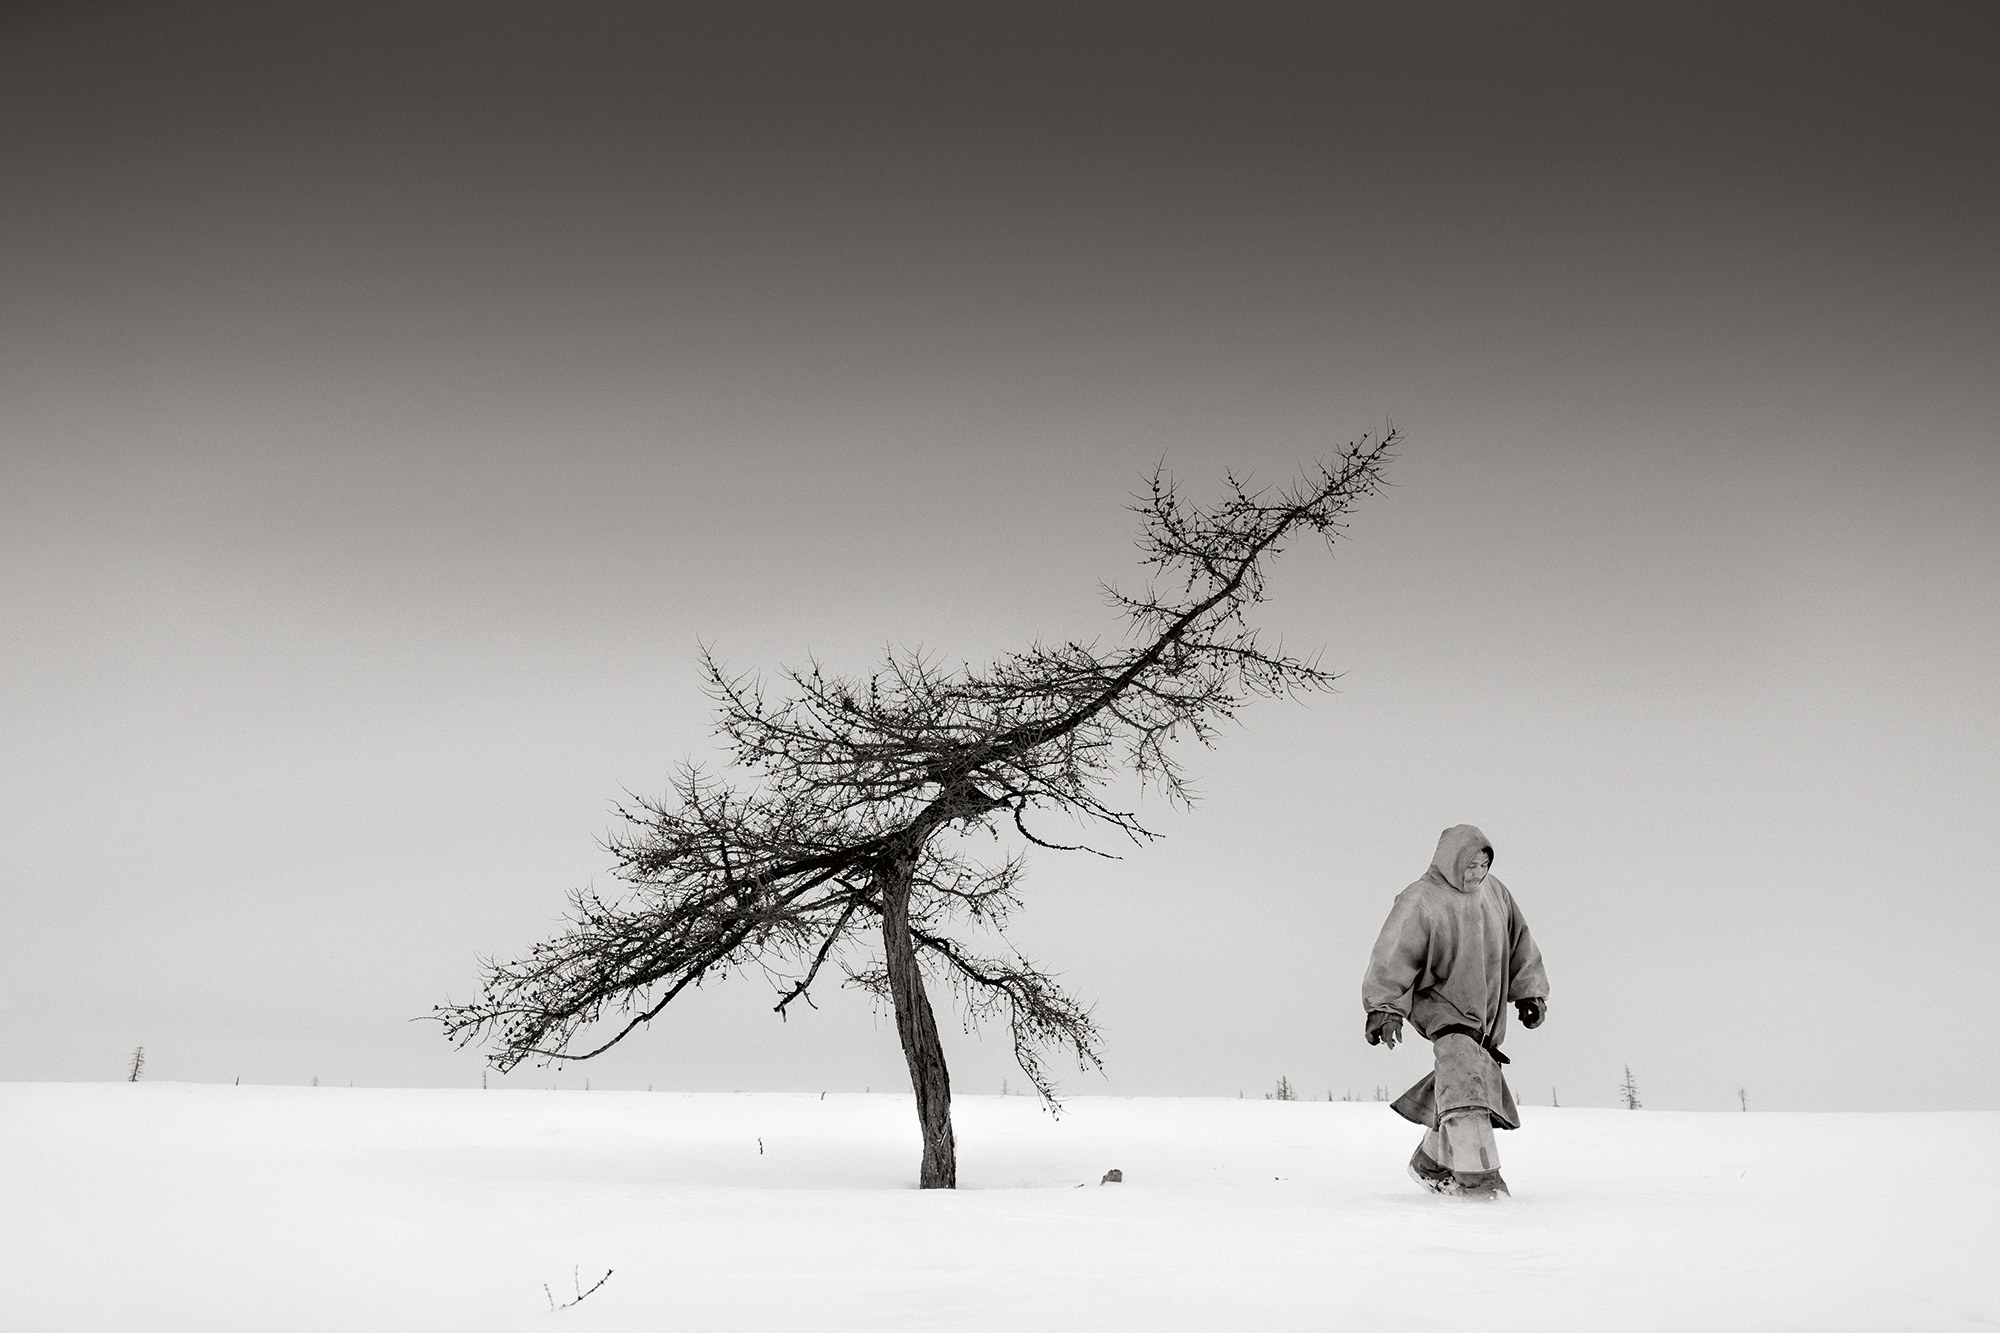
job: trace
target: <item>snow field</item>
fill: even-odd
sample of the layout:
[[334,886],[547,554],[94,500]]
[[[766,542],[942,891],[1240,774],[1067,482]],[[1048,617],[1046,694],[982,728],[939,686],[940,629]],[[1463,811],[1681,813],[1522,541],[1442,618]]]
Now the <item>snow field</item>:
[[[1424,1195],[1402,1172],[1419,1133],[1381,1104],[1077,1097],[1055,1121],[1030,1098],[962,1097],[955,1104],[962,1189],[916,1191],[917,1133],[909,1096],[269,1088],[145,1084],[0,1084],[0,1333],[151,1329],[298,1330],[1396,1329],[1918,1330],[2000,1326],[2000,1114],[1710,1114],[1523,1108],[1524,1130],[1499,1136],[1514,1199],[1485,1206]],[[609,1270],[614,1276],[580,1304],[551,1313],[544,1283],[559,1303]]]

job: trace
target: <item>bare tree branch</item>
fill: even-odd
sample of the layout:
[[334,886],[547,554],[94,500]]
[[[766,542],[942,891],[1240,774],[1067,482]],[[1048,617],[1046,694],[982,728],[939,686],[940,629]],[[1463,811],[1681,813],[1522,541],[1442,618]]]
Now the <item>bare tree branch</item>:
[[[561,931],[514,961],[485,963],[478,997],[433,1010],[453,1041],[489,1043],[494,1064],[593,1058],[652,1020],[691,986],[754,965],[773,980],[780,1016],[865,927],[913,952],[898,976],[928,971],[962,998],[968,1023],[1005,1013],[1021,1069],[1053,1106],[1043,1051],[1062,1047],[1085,1069],[1099,1067],[1098,1033],[1088,1014],[1032,962],[977,954],[955,932],[972,927],[1000,937],[1018,901],[1019,853],[990,864],[956,837],[978,829],[1046,850],[1106,853],[1037,836],[1029,819],[1053,815],[1141,842],[1154,836],[1106,794],[1125,775],[1183,805],[1196,796],[1177,755],[1187,741],[1210,747],[1250,697],[1300,697],[1333,689],[1337,674],[1262,639],[1250,615],[1264,601],[1268,562],[1303,534],[1336,541],[1355,503],[1378,491],[1398,433],[1363,439],[1277,488],[1257,488],[1230,474],[1216,504],[1192,505],[1162,467],[1134,502],[1144,586],[1102,591],[1123,622],[1120,643],[1035,644],[978,669],[892,648],[871,675],[845,678],[813,662],[765,680],[729,671],[704,647],[699,665],[724,753],[749,785],[736,787],[686,765],[660,799],[631,796],[617,809],[624,827],[607,845],[623,892],[615,902],[577,891]],[[945,1088],[940,1053],[924,1050],[928,1002],[899,981],[898,1022],[923,1104],[925,1077]],[[882,963],[842,966],[850,982],[888,997],[890,953]]]

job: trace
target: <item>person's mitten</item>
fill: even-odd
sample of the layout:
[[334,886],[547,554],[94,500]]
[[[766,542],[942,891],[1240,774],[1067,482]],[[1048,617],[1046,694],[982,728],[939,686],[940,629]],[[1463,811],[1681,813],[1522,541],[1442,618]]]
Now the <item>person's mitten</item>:
[[1392,1050],[1401,1040],[1402,1016],[1394,1011],[1374,1011],[1367,1015],[1365,1034],[1369,1045],[1384,1044]]
[[1546,999],[1542,997],[1529,997],[1514,1001],[1519,1020],[1524,1028],[1533,1029],[1541,1025],[1546,1018],[1547,1008]]

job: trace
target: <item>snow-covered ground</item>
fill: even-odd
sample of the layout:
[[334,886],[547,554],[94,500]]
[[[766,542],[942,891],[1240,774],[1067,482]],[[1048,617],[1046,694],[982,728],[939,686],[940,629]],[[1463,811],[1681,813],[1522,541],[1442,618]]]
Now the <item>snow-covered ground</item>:
[[[1500,1136],[1514,1199],[1487,1205],[1424,1196],[1402,1173],[1417,1133],[1380,1104],[1078,1097],[1053,1121],[1029,1098],[963,1097],[956,1105],[962,1189],[918,1192],[915,1121],[907,1095],[736,1095],[242,1087],[0,1084],[0,1330],[619,1330],[1060,1329],[1905,1330],[2000,1325],[2000,1114],[1711,1114],[1524,1108],[1524,1131]],[[599,1278],[612,1277],[577,1306],[549,1310]]]

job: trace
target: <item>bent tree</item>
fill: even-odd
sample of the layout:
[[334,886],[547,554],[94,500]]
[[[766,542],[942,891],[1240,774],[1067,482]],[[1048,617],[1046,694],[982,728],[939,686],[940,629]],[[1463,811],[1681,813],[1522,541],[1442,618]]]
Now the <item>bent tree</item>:
[[[778,1014],[809,994],[831,958],[854,983],[890,1004],[914,1090],[922,1135],[921,1187],[956,1186],[949,1078],[925,979],[951,987],[971,1022],[1005,1014],[1019,1066],[1052,1107],[1055,1091],[1042,1055],[1064,1049],[1084,1068],[1101,1066],[1091,1014],[1004,940],[1028,846],[1087,851],[1049,835],[1052,817],[1141,841],[1152,836],[1109,790],[1128,776],[1184,805],[1192,799],[1173,745],[1189,739],[1207,745],[1248,696],[1296,695],[1330,687],[1334,674],[1263,643],[1247,615],[1264,598],[1267,563],[1295,537],[1335,540],[1355,502],[1377,491],[1398,432],[1359,440],[1281,488],[1253,490],[1231,476],[1217,504],[1190,505],[1161,470],[1136,506],[1146,585],[1132,593],[1104,590],[1126,624],[1121,644],[1036,645],[981,668],[944,669],[918,654],[892,651],[874,674],[850,680],[812,668],[783,672],[775,689],[702,658],[731,775],[683,767],[666,796],[622,805],[623,829],[609,841],[621,894],[573,893],[563,929],[515,961],[489,962],[476,1000],[435,1006],[449,1039],[490,1044],[492,1065],[591,1059],[646,1025],[692,985],[753,965],[776,979]],[[987,855],[964,835],[984,830],[1013,844],[1011,855]]]

